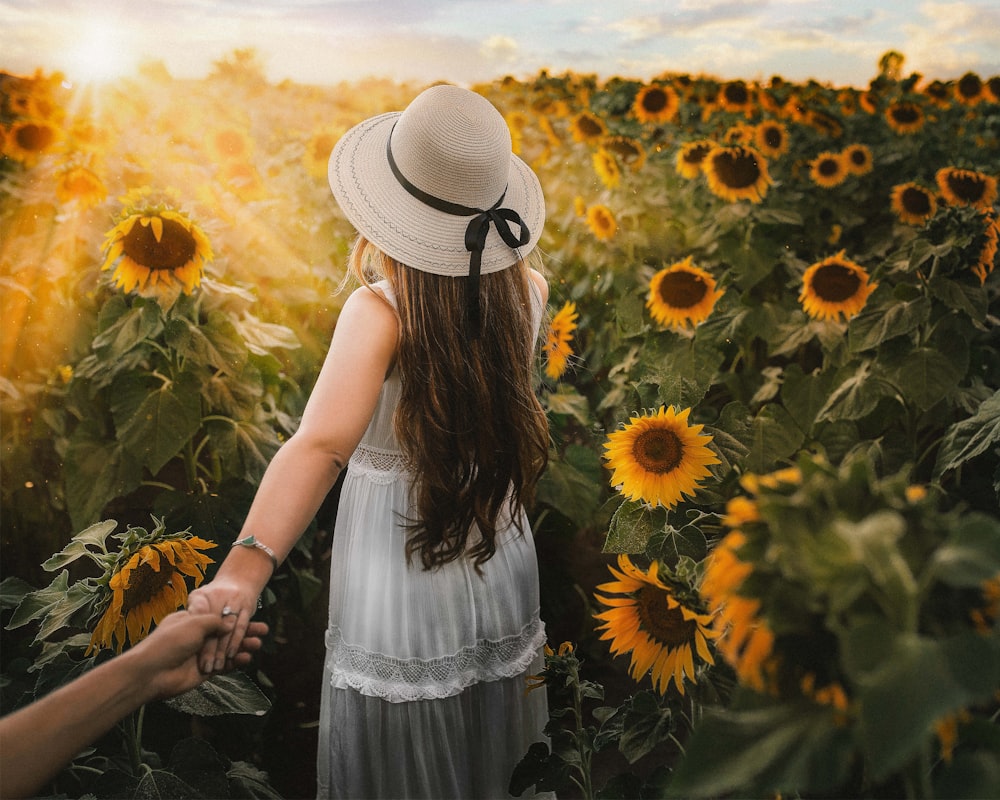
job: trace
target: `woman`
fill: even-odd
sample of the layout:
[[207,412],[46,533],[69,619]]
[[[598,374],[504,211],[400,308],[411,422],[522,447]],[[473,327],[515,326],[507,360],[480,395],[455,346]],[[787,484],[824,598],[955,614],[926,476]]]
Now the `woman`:
[[318,790],[320,797],[505,797],[511,771],[532,742],[540,740],[547,716],[543,692],[526,693],[525,676],[540,669],[544,627],[539,617],[537,565],[524,507],[545,464],[548,442],[545,415],[532,391],[536,338],[547,297],[546,281],[526,261],[538,242],[544,220],[544,201],[537,177],[511,151],[510,134],[501,114],[484,98],[456,86],[435,86],[420,94],[404,111],[379,115],[346,132],[330,156],[331,191],[359,233],[349,264],[364,285],[350,295],[338,320],[330,349],[296,434],[279,450],[262,481],[241,535],[213,581],[191,595],[191,607],[238,614],[236,631],[204,648],[205,668],[224,668],[273,570],[287,554],[344,468],[348,469],[340,499],[332,552],[330,611],[319,735]]

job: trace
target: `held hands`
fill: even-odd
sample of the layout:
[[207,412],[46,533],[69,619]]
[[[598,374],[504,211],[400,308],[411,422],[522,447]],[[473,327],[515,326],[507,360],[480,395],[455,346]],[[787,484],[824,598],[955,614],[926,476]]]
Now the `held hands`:
[[[193,612],[189,610],[175,612],[165,617],[152,634],[134,646],[121,657],[128,660],[147,683],[152,698],[163,699],[185,692],[201,684],[211,674],[201,669],[199,657],[206,643],[231,634],[237,622],[232,616],[223,617],[218,614]],[[248,635],[241,637],[240,649],[229,663],[230,667],[243,666],[250,662],[253,653],[261,649],[261,639],[268,631],[267,624],[256,622],[249,625]]]
[[246,650],[259,648],[259,639],[254,647],[253,640],[261,635],[258,630],[263,623],[251,623],[251,617],[257,608],[257,596],[240,583],[218,576],[212,581],[190,593],[188,607],[192,613],[208,615],[225,623],[225,627],[217,635],[206,638],[198,655],[198,667],[203,674],[218,673],[239,665]]

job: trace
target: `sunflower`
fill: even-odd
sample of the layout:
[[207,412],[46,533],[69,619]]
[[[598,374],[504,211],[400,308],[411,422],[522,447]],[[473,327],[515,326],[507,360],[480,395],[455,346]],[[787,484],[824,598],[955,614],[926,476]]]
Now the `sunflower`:
[[575,116],[571,123],[571,129],[574,140],[578,142],[591,143],[600,141],[603,137],[607,135],[607,126],[601,119],[588,112],[582,112]]
[[870,283],[868,274],[864,268],[846,258],[842,252],[811,265],[803,275],[803,285],[799,298],[806,313],[813,318],[821,320],[834,320],[841,316],[849,318],[859,313],[864,306],[868,296],[876,287],[877,283]]
[[690,256],[681,261],[674,263],[656,273],[651,280],[646,305],[653,319],[664,326],[682,328],[688,327],[693,328],[709,316],[716,302],[725,292],[716,291],[716,282],[710,274],[694,265]]
[[971,206],[983,209],[990,209],[997,198],[997,179],[982,172],[952,167],[938,169],[934,177],[943,197],[952,205]]
[[102,270],[114,269],[115,284],[124,291],[168,288],[179,284],[188,295],[200,284],[205,264],[214,258],[210,243],[200,227],[182,213],[160,206],[127,211],[123,219],[106,234],[104,248],[106,255]]
[[873,170],[873,157],[871,151],[867,145],[859,143],[855,143],[847,147],[842,151],[841,156],[845,167],[849,173],[860,176],[867,174]]
[[815,130],[832,138],[839,138],[843,133],[843,126],[839,119],[831,114],[819,110],[809,109],[802,114],[801,119],[802,122]]
[[781,122],[772,120],[761,123],[754,129],[754,145],[763,155],[769,158],[776,158],[787,152],[789,147],[787,127]]
[[766,159],[757,151],[752,148],[744,146],[715,146],[705,157],[702,168],[706,175],[710,190],[719,197],[730,202],[736,202],[744,199],[756,203],[761,202],[771,181],[768,172]]
[[672,406],[666,409],[661,406],[657,412],[635,417],[620,430],[612,432],[604,445],[607,467],[612,470],[611,482],[628,500],[641,500],[647,503],[672,508],[686,495],[692,497],[700,484],[700,480],[710,475],[708,465],[720,463],[718,457],[707,445],[713,440],[710,435],[702,434],[703,425],[687,425],[690,407],[677,414]]
[[3,154],[27,167],[35,166],[40,156],[49,151],[57,144],[61,137],[60,130],[50,122],[40,119],[28,119],[15,122],[8,131],[4,141]]
[[970,71],[965,73],[954,85],[955,96],[959,103],[969,106],[973,106],[981,102],[985,99],[985,85],[978,75]]
[[329,159],[334,146],[343,132],[343,128],[330,128],[315,132],[306,143],[302,159],[303,164],[310,176],[326,179]]
[[750,114],[752,109],[753,95],[743,80],[734,80],[723,84],[720,88],[717,99],[717,103],[723,110],[731,112]]
[[610,209],[601,204],[595,204],[588,207],[586,211],[586,224],[596,238],[601,241],[608,241],[613,238],[618,228],[617,223]]
[[662,695],[666,692],[672,679],[677,691],[683,695],[685,678],[697,684],[694,656],[695,651],[703,662],[713,666],[715,662],[707,641],[719,635],[711,629],[712,615],[701,613],[678,599],[674,590],[658,576],[658,563],[654,561],[646,573],[635,567],[626,555],[619,555],[618,569],[608,566],[616,580],[599,585],[598,592],[619,595],[611,597],[595,593],[595,599],[609,609],[594,616],[601,621],[601,640],[611,640],[610,650],[615,655],[631,653],[630,674],[636,682],[649,672],[654,685]]
[[240,199],[245,202],[250,202],[263,199],[267,194],[264,182],[255,166],[246,162],[234,161],[226,164],[223,168],[221,176],[225,182]]
[[821,153],[810,162],[809,176],[816,185],[826,188],[832,188],[843,183],[849,174],[841,154],[827,151]]
[[982,212],[985,225],[983,235],[983,241],[977,262],[972,269],[979,279],[981,284],[985,283],[987,276],[993,272],[998,250],[998,239],[1000,239],[1000,218],[991,212]]
[[620,184],[621,178],[621,171],[613,155],[602,147],[593,153],[592,161],[594,169],[604,186],[610,189],[616,188]]
[[988,101],[994,103],[1000,103],[1000,75],[996,75],[991,77],[985,82],[984,86]]
[[253,151],[253,141],[245,130],[239,127],[229,126],[211,131],[207,136],[206,143],[210,154],[218,161],[245,161],[249,159]]
[[710,140],[696,140],[684,144],[677,153],[675,163],[676,171],[683,177],[690,179],[697,178],[701,173],[704,159],[716,144]]
[[565,373],[569,358],[573,353],[570,343],[573,338],[573,332],[576,328],[579,315],[573,302],[566,302],[557,314],[552,319],[543,349],[546,359],[545,373],[554,380],[558,380]]
[[950,85],[939,80],[935,80],[924,86],[921,93],[928,98],[932,104],[940,108],[948,108],[951,102],[951,90]]
[[918,132],[923,126],[926,119],[921,108],[913,102],[905,101],[898,101],[889,105],[885,112],[885,117],[891,129],[900,134],[908,134]]
[[188,591],[184,576],[193,577],[197,587],[204,579],[204,568],[213,561],[199,551],[214,548],[215,544],[195,536],[165,539],[142,546],[128,556],[124,564],[114,570],[108,585],[110,592],[109,602],[93,632],[88,652],[115,647],[120,653],[128,639],[133,645],[144,638],[155,624],[159,624],[164,617],[187,603]]
[[890,195],[892,209],[901,221],[913,225],[922,226],[934,216],[937,210],[937,201],[934,193],[914,182],[908,182],[894,186]]
[[602,141],[601,148],[619,160],[634,173],[639,172],[645,163],[646,159],[646,153],[641,143],[633,138],[625,136],[611,136]]
[[77,200],[83,208],[91,207],[104,200],[107,195],[106,187],[98,175],[88,168],[81,165],[74,165],[60,171],[57,178],[56,194],[60,202],[67,203]]
[[674,118],[678,111],[680,101],[677,93],[671,86],[655,85],[650,85],[639,90],[633,102],[632,113],[641,123],[660,123],[667,122]]
[[774,634],[760,614],[760,600],[741,594],[740,590],[746,580],[752,576],[753,566],[740,558],[740,550],[747,542],[745,534],[737,529],[729,532],[716,546],[706,561],[705,573],[700,589],[701,598],[714,617],[712,623],[713,631],[716,635],[716,649],[734,669],[741,682],[762,692],[769,683],[767,679],[775,666]]

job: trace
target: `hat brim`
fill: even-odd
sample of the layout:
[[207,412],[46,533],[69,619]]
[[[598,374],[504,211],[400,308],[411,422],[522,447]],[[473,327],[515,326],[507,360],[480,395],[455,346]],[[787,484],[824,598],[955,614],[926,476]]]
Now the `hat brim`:
[[[462,276],[469,273],[470,253],[465,247],[465,232],[471,218],[444,213],[425,204],[410,194],[393,176],[387,157],[387,142],[394,124],[402,112],[390,112],[370,118],[348,130],[337,142],[329,159],[328,176],[331,189],[346,218],[361,234],[392,258],[412,268],[436,274]],[[484,274],[504,269],[524,257],[537,245],[545,220],[544,198],[537,175],[519,158],[511,153],[508,183],[502,206],[517,211],[530,233],[528,243],[513,252],[491,225],[482,256],[481,270]]]

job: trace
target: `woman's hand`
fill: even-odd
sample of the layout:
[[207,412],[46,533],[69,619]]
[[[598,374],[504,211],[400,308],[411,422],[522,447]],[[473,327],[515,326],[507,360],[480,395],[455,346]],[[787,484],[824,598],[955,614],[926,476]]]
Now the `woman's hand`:
[[259,593],[245,583],[220,575],[212,581],[193,591],[189,594],[188,611],[197,614],[213,614],[220,618],[235,617],[235,623],[220,635],[206,639],[200,653],[198,662],[200,670],[205,674],[225,671],[232,668],[238,655],[243,647],[244,640],[251,625],[251,618],[256,611]]

